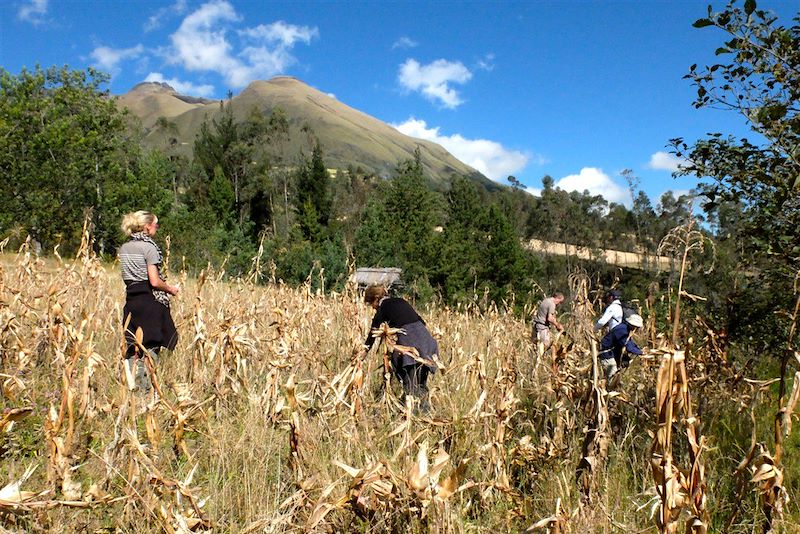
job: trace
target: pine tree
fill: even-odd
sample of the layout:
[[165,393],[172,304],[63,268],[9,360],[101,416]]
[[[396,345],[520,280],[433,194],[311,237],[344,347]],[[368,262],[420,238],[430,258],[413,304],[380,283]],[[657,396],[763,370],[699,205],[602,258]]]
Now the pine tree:
[[429,189],[424,177],[418,148],[414,160],[401,163],[398,167],[397,174],[389,185],[385,202],[387,215],[398,258],[404,265],[409,280],[419,277],[427,277],[434,274],[430,261],[437,256],[437,235],[435,231],[440,221],[439,206],[437,196]]
[[321,146],[317,143],[312,152],[311,160],[304,162],[298,173],[296,210],[298,214],[298,220],[305,237],[314,241],[321,239],[322,235],[321,230],[328,225],[331,211],[332,201],[330,187],[330,177],[323,160]]

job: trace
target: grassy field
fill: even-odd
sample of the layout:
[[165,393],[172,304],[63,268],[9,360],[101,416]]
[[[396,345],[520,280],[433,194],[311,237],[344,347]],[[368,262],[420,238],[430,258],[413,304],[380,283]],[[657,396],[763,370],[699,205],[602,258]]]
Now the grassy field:
[[131,391],[123,369],[120,317],[125,291],[115,267],[101,264],[89,253],[70,261],[44,260],[23,252],[0,261],[0,377],[2,384],[0,526],[7,532],[524,532],[675,532],[679,531],[747,532],[760,531],[769,517],[774,531],[798,532],[796,438],[789,434],[780,453],[772,437],[776,383],[746,380],[718,346],[712,332],[679,352],[657,348],[659,337],[639,342],[652,348],[646,357],[635,360],[612,392],[596,375],[591,324],[598,311],[588,299],[588,281],[575,275],[563,313],[568,327],[551,352],[538,357],[530,344],[530,323],[501,306],[423,307],[419,309],[440,344],[444,368],[430,379],[433,414],[421,419],[399,401],[399,385],[384,372],[383,346],[362,361],[357,356],[372,315],[354,288],[328,295],[275,283],[222,280],[221,273],[206,272],[196,280],[171,272],[184,289],[172,308],[181,338],[176,350],[159,358],[152,381],[158,394]]

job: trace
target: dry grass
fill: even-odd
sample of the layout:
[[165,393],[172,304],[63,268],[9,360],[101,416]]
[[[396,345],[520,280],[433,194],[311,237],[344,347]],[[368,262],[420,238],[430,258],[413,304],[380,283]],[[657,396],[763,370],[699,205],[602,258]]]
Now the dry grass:
[[[373,315],[352,287],[341,294],[322,295],[305,288],[222,281],[219,273],[207,272],[196,281],[177,274],[184,290],[172,309],[182,338],[175,353],[163,355],[153,368],[154,395],[131,391],[122,363],[121,312],[124,288],[114,268],[104,267],[85,249],[76,261],[43,261],[27,252],[5,257],[0,274],[0,346],[3,412],[0,421],[0,451],[4,467],[0,493],[0,525],[13,532],[496,532],[653,532],[656,527],[650,512],[659,494],[649,473],[649,443],[668,426],[654,413],[658,360],[642,357],[626,372],[618,392],[608,392],[593,361],[587,279],[576,275],[567,332],[539,362],[530,347],[530,325],[503,308],[424,308],[420,310],[440,344],[444,369],[430,379],[433,417],[420,419],[398,401],[399,385],[388,380],[380,353],[362,361],[357,356]],[[713,475],[704,441],[693,435],[691,401],[679,394],[690,450],[692,513],[705,521],[705,498],[700,451],[704,453],[706,479]],[[758,523],[754,505],[728,530],[745,532]],[[700,372],[687,364],[678,383],[687,385]],[[777,524],[791,530],[797,527],[786,507]],[[725,362],[715,357],[718,373],[725,379]],[[755,395],[741,405],[748,410],[758,401]]]

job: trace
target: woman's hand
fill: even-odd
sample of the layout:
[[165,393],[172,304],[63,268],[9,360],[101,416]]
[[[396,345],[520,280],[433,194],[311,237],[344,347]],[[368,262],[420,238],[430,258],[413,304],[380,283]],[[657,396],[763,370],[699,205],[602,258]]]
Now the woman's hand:
[[180,288],[179,284],[171,285],[161,279],[159,273],[158,267],[153,264],[147,265],[147,268],[149,281],[152,288],[166,292],[172,295],[176,295],[180,292]]

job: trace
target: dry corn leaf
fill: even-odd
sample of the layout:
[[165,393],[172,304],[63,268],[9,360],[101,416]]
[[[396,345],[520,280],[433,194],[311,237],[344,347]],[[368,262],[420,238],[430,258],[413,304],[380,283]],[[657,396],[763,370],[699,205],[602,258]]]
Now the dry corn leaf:
[[72,469],[65,469],[63,474],[62,485],[62,494],[66,500],[74,501],[79,500],[82,498],[81,483],[72,478]]
[[442,471],[449,462],[450,456],[442,447],[439,447],[431,465],[429,467],[428,477],[431,483],[438,483],[439,478]]
[[545,528],[549,529],[554,525],[558,524],[559,520],[558,516],[551,516],[540,520],[534,524],[527,528],[525,532],[533,532],[537,530]]
[[347,465],[334,459],[332,463],[338,467],[344,470],[349,475],[354,478],[355,478],[361,474],[363,470],[358,469]]
[[89,488],[83,497],[85,501],[98,502],[102,502],[110,499],[110,496],[99,487],[97,483],[93,483]]
[[310,531],[317,527],[327,514],[334,510],[342,508],[347,501],[347,497],[343,497],[332,503],[321,502],[314,509],[306,524],[305,531]]
[[22,420],[33,412],[33,407],[25,407],[23,408],[16,408],[9,410],[3,414],[2,419],[0,419],[0,433],[4,433],[10,431],[13,426],[13,423]]
[[463,477],[470,459],[468,458],[462,460],[457,468],[439,485],[436,497],[441,500],[445,500],[458,491],[459,487],[459,482]]
[[775,466],[767,463],[763,463],[756,471],[750,481],[750,482],[754,483],[758,483],[767,480],[772,479],[777,477],[778,472]]
[[419,447],[417,458],[410,468],[407,479],[409,486],[413,489],[419,491],[425,490],[429,486],[428,471],[428,459],[427,454],[428,442],[424,441]]
[[20,504],[37,496],[37,492],[25,491],[21,489],[22,486],[38,467],[35,465],[30,465],[19,479],[4,486],[0,491],[0,507],[2,507],[3,502],[11,504],[12,503]]

